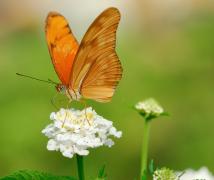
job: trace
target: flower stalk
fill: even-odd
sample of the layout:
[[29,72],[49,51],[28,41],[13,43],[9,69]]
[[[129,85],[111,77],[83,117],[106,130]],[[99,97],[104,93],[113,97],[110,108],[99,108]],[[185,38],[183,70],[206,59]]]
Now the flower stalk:
[[84,167],[83,156],[81,156],[77,154],[76,155],[77,162],[78,174],[79,180],[85,180],[84,173]]
[[142,148],[141,161],[141,177],[143,177],[147,172],[147,165],[148,153],[149,137],[150,125],[150,121],[146,121],[145,119],[144,123],[143,138]]
[[135,106],[135,110],[142,116],[144,120],[143,135],[142,149],[141,158],[141,168],[140,172],[141,178],[142,180],[146,180],[147,178],[148,173],[149,175],[147,168],[148,162],[147,164],[148,159],[149,137],[151,122],[154,119],[162,115],[164,115],[166,114],[164,110],[158,103],[155,99],[151,98],[150,98],[143,101],[138,102]]

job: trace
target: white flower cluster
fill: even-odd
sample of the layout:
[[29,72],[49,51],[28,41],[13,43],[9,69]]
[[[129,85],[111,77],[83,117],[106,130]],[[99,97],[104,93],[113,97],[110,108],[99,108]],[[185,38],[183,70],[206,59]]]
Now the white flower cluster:
[[122,132],[117,130],[113,125],[112,121],[107,120],[100,116],[90,107],[82,110],[83,111],[72,109],[61,109],[57,112],[51,113],[50,118],[53,122],[46,127],[42,132],[46,136],[50,139],[49,140],[47,145],[47,149],[51,151],[59,151],[66,157],[72,158],[74,154],[82,155],[84,156],[89,154],[88,148],[94,148],[99,147],[105,145],[111,147],[115,143],[108,137],[111,135],[118,138],[122,137]]
[[153,180],[179,180],[179,176],[177,176],[175,172],[172,170],[164,167],[164,168],[159,169],[155,170],[154,174],[153,175]]
[[197,171],[190,169],[185,170],[183,175],[180,178],[180,180],[193,180],[191,179],[195,180],[197,179],[198,180],[214,180],[214,177],[212,173],[210,172],[209,171],[206,167],[203,167],[198,170]]
[[157,101],[152,98],[150,98],[144,101],[141,101],[136,104],[135,107],[137,110],[145,112],[147,114],[152,114],[157,116],[163,113],[164,111],[164,110],[157,102]]

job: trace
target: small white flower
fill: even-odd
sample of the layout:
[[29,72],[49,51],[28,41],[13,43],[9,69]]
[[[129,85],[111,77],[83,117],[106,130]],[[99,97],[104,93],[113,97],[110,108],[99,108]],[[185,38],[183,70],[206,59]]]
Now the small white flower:
[[113,136],[119,139],[122,135],[122,131],[117,131],[112,122],[103,118],[103,117],[98,115],[91,107],[88,108],[81,110],[83,111],[72,109],[61,109],[57,112],[52,112],[50,116],[52,123],[48,125],[45,129],[42,130],[42,133],[49,138],[47,146],[48,150],[52,151],[56,150],[61,152],[63,156],[67,157],[72,158],[74,154],[85,156],[89,154],[88,148],[94,148],[99,147],[105,145],[110,147],[114,144],[113,140],[108,137]]
[[197,180],[195,179],[200,180],[214,180],[214,177],[212,173],[210,172],[209,171],[206,167],[204,167],[200,168],[200,169],[196,171],[191,169],[184,170],[184,174],[180,177],[180,180]]
[[143,113],[144,114],[146,115],[144,116],[154,116],[156,117],[162,114],[163,112],[164,114],[164,109],[159,105],[157,101],[152,98],[148,98],[150,99],[147,99],[143,101],[138,102],[135,106],[136,110],[137,110]]
[[173,170],[163,167],[163,168],[155,170],[154,174],[153,175],[153,180],[179,180],[179,178],[175,172]]

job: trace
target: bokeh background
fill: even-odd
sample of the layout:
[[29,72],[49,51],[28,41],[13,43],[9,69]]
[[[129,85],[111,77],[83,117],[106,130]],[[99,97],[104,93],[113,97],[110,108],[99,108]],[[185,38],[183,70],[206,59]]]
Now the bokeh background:
[[109,179],[114,180],[133,179],[138,177],[140,165],[140,156],[142,140],[143,120],[131,107],[138,101],[150,97],[156,98],[171,115],[153,121],[151,132],[149,158],[154,160],[159,167],[164,166],[177,170],[192,168],[196,169],[202,166],[206,166],[214,173],[214,160],[213,156],[214,148],[214,56],[214,1],[208,0],[107,0],[39,0],[35,1],[31,0],[0,0],[0,6],[0,118],[0,177],[19,169],[32,169],[46,171],[58,175],[76,175],[76,168],[75,159],[67,159],[58,152],[48,152],[46,148],[47,138],[41,134],[41,130],[50,123],[49,114],[56,109],[51,105],[50,100],[56,93],[55,88],[49,85],[15,76],[16,72],[23,73],[45,79],[49,78],[58,81],[52,65],[45,40],[44,29],[44,23],[47,13],[52,10],[58,11],[64,15],[69,21],[73,31],[79,41],[90,24],[97,15],[109,6],[115,6],[121,11],[122,17],[117,36],[117,51],[124,69],[123,77],[118,87],[112,102],[107,104],[102,104],[91,101],[87,102],[94,107],[98,113],[111,120],[118,129],[123,131],[123,138],[115,140],[116,144],[111,149],[104,147],[89,151],[90,155],[85,158],[85,169],[88,179],[95,177],[99,168],[105,163]]

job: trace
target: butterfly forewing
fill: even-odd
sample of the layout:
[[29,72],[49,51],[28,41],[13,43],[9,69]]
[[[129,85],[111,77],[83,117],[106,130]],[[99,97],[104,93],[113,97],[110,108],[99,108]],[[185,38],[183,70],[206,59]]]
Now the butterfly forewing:
[[122,75],[122,68],[119,60],[117,55],[115,51],[116,41],[116,32],[120,18],[120,12],[115,8],[109,8],[102,13],[95,20],[89,28],[84,37],[81,43],[74,61],[72,68],[70,79],[70,88],[80,92],[82,96],[86,98],[93,99],[100,102],[106,102],[110,101],[114,93],[116,87]]
[[46,20],[46,25],[45,30],[46,34],[46,38],[48,45],[48,47],[55,70],[59,78],[64,85],[68,86],[68,85],[70,81],[70,75],[72,67],[73,62],[79,46],[77,41],[72,33],[67,21],[63,16],[56,12],[50,12]]

